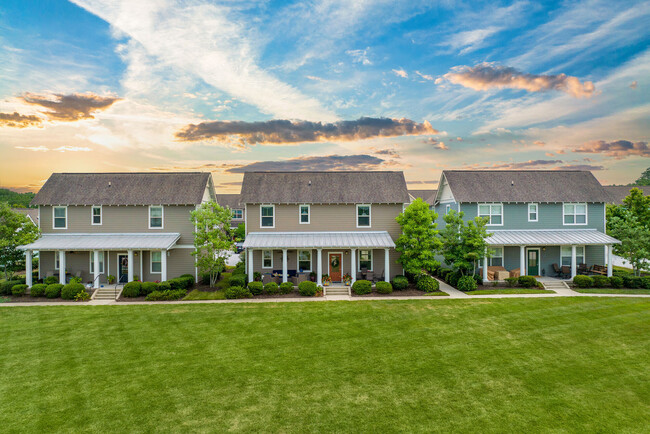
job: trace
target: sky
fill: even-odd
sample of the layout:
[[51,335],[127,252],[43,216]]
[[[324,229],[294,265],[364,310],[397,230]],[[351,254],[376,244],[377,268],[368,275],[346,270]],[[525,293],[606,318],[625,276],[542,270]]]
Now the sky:
[[289,2],[232,0],[220,1],[196,0],[4,0],[0,5],[0,186],[36,192],[53,172],[212,171],[218,193],[237,193],[245,170],[403,170],[410,189],[436,188],[442,169],[498,169],[591,170],[604,185],[633,183],[650,162],[650,1],[579,1],[555,2],[328,0]]

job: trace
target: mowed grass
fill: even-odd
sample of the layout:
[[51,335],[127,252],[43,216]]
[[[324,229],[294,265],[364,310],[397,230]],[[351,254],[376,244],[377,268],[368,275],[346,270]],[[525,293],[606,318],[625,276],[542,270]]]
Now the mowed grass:
[[647,432],[650,418],[650,300],[638,298],[577,298],[374,301],[302,303],[262,303],[179,305],[22,307],[0,309],[0,426],[3,432],[153,431],[380,432],[410,431],[515,432],[559,431]]
[[184,298],[184,300],[224,300],[226,299],[225,295],[225,291],[221,290],[211,291],[201,291],[197,289],[194,289],[187,294]]
[[483,289],[471,291],[467,291],[466,294],[471,295],[484,295],[507,294],[553,294],[556,292],[551,290],[546,290],[531,288],[502,288],[500,289]]
[[644,295],[650,295],[650,289],[627,289],[623,288],[619,289],[609,288],[577,288],[575,287],[571,289],[576,292],[582,293],[603,294],[621,294]]

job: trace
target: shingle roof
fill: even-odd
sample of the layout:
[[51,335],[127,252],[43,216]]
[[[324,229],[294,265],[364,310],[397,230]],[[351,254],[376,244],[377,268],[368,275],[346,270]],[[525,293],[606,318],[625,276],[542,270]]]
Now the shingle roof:
[[604,186],[605,191],[606,190],[610,197],[609,203],[618,204],[618,205],[622,204],[624,199],[630,194],[630,190],[634,188],[638,188],[642,190],[645,196],[650,196],[650,186]]
[[240,194],[217,194],[216,197],[217,203],[222,206],[226,206],[232,209],[237,208],[244,207],[240,202]]
[[32,208],[13,208],[12,211],[22,214],[30,218],[32,222],[36,225],[38,225],[38,209]]
[[588,171],[563,171],[521,170],[517,171],[509,170],[478,170],[474,171],[454,170],[447,170],[443,173],[457,202],[591,202],[604,203],[609,201],[609,196],[597,179]]
[[32,201],[32,205],[180,205],[200,204],[210,177],[210,173],[194,172],[174,172],[172,173],[53,173]]
[[395,171],[371,171],[365,172],[359,171],[333,172],[245,172],[242,185],[241,203],[313,203],[332,204],[355,203],[406,203],[410,201],[403,173]]
[[426,190],[408,190],[409,194],[415,199],[419,197],[420,198],[430,205],[434,205],[436,195],[438,190],[432,189]]

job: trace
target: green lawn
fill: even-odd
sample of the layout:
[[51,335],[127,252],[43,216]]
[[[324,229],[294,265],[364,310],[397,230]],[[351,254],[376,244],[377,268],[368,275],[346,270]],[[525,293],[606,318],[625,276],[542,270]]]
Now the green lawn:
[[582,293],[605,294],[623,294],[646,295],[650,295],[650,289],[624,289],[602,288],[588,288],[584,289],[573,287],[572,290],[576,292]]
[[408,431],[505,432],[555,431],[572,432],[647,432],[650,414],[650,300],[638,298],[577,298],[369,301],[344,302],[105,306],[21,307],[0,309],[0,425],[5,432],[153,431],[382,432]]
[[556,292],[551,290],[546,290],[531,288],[502,288],[498,289],[483,289],[472,291],[465,292],[470,295],[482,295],[505,294],[553,294]]
[[185,296],[184,300],[222,300],[226,299],[224,290],[208,291],[199,291],[198,289],[194,289]]

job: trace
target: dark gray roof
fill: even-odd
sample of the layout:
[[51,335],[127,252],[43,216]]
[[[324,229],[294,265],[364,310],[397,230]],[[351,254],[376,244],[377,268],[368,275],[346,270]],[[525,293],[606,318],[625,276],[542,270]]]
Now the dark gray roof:
[[605,191],[606,190],[610,197],[609,203],[618,204],[622,204],[624,199],[630,194],[630,189],[637,188],[641,189],[645,196],[650,196],[650,186],[604,186]]
[[243,208],[243,204],[240,203],[240,194],[217,194],[216,197],[217,203],[222,206],[226,206],[232,209],[237,208]]
[[36,225],[38,225],[38,209],[32,208],[13,208],[12,211],[22,214],[30,218],[32,222]]
[[427,190],[408,190],[409,194],[415,199],[420,198],[430,205],[434,205],[436,195],[438,190],[432,189]]
[[179,205],[201,204],[206,186],[211,185],[209,173],[195,172],[174,172],[170,173],[53,173],[32,201],[32,205]]
[[410,201],[403,173],[396,171],[332,171],[330,172],[245,172],[242,185],[241,203],[315,203],[332,204],[355,203],[406,203]]
[[554,171],[530,170],[445,170],[443,173],[457,202],[588,202],[605,203],[609,201],[609,196],[597,179],[588,171],[568,171],[558,170]]

